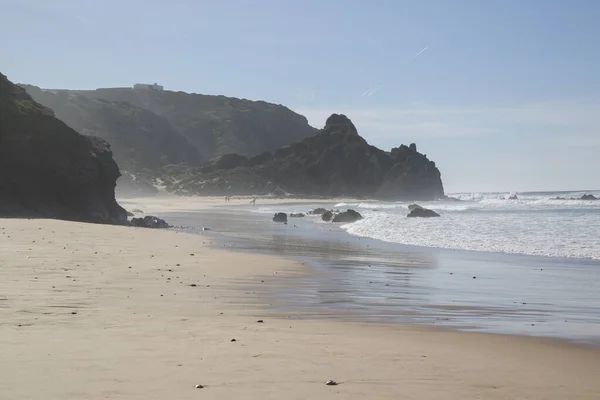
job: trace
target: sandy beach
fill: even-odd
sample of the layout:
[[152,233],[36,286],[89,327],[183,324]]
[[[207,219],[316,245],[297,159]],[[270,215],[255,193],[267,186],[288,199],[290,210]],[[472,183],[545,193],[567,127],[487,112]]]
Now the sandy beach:
[[[147,213],[182,212],[203,210],[218,207],[225,207],[248,206],[255,198],[257,207],[268,205],[275,205],[284,207],[296,204],[328,204],[340,202],[345,202],[356,201],[356,199],[344,198],[317,198],[313,199],[301,198],[280,198],[260,196],[232,196],[229,201],[225,201],[224,197],[208,196],[192,196],[188,197],[182,196],[174,196],[166,193],[162,193],[155,197],[145,197],[137,198],[135,197],[120,199],[120,204],[128,209],[132,210],[141,208]],[[361,200],[368,202],[377,202],[374,200]]]
[[[211,248],[208,237],[175,232],[47,220],[1,219],[0,228],[0,399],[91,399],[114,398],[139,399],[309,399],[336,398],[365,399],[600,399],[600,350],[552,340],[501,335],[465,333],[423,327],[319,320],[295,320],[266,310],[265,300],[251,291],[252,286],[275,284],[283,275],[292,279],[305,273],[300,263],[268,255],[239,253]],[[324,381],[337,380],[338,386],[325,386]]]

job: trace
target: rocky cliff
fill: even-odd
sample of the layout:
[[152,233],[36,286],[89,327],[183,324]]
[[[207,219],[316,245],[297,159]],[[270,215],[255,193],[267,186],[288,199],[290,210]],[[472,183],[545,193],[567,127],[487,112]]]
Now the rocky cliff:
[[122,223],[126,221],[126,211],[117,204],[114,195],[116,181],[120,174],[119,169],[112,157],[110,146],[100,138],[83,136],[55,117],[52,111],[34,101],[24,89],[11,83],[6,76],[0,74],[0,216],[39,216],[105,223]]
[[169,190],[181,194],[235,195],[240,194],[292,194],[306,196],[344,196],[389,199],[428,200],[442,198],[444,194],[440,173],[433,162],[417,151],[416,145],[402,146],[386,152],[368,144],[358,133],[356,128],[345,115],[332,114],[326,122],[325,126],[318,134],[291,145],[280,148],[273,153],[265,152],[250,158],[237,154],[229,154],[221,156],[200,167],[186,170],[173,168],[169,171],[173,178],[168,184]]
[[146,90],[137,90],[125,88],[100,89],[89,91],[50,90],[22,84],[35,100],[55,111],[56,116],[78,131],[96,135],[108,140],[114,151],[118,164],[124,166],[131,161],[148,168],[148,160],[154,160],[159,166],[178,163],[199,164],[217,156],[235,152],[249,157],[265,151],[273,151],[282,146],[290,144],[316,134],[317,130],[308,125],[306,118],[282,106],[264,102],[219,96],[192,94],[181,92]]
[[183,163],[192,165],[201,163],[203,159],[196,148],[171,125],[167,119],[149,110],[123,102],[112,102],[83,95],[82,92],[43,90],[38,87],[23,85],[35,101],[53,110],[56,116],[81,134],[98,136],[110,143],[115,158],[121,169],[136,172],[155,169],[166,165]]
[[20,85],[38,102],[54,111],[56,116],[78,132],[103,138],[110,143],[115,158],[123,174],[118,186],[120,196],[152,195],[157,192],[154,185],[164,174],[164,166],[177,165],[184,169],[189,166],[200,165],[213,157],[234,152],[248,156],[256,155],[264,151],[271,151],[317,133],[308,123],[306,118],[282,106],[264,102],[217,96],[184,93],[180,92],[115,88],[84,91],[42,89],[29,85]]

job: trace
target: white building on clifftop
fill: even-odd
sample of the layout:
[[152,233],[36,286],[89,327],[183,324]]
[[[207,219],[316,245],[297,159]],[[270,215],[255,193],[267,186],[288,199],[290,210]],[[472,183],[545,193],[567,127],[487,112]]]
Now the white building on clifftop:
[[150,90],[163,91],[163,86],[156,83],[152,84],[146,84],[138,83],[133,86],[133,88],[136,90]]

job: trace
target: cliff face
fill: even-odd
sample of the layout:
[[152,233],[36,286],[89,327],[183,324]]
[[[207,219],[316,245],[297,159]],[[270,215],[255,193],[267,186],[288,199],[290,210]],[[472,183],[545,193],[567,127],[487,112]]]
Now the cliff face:
[[200,165],[217,156],[234,152],[249,156],[273,150],[316,134],[317,130],[308,125],[307,119],[282,106],[259,101],[252,101],[222,96],[211,96],[168,91],[138,90],[127,88],[100,89],[88,91],[50,90],[21,84],[36,101],[53,110],[58,118],[80,133],[97,136],[109,142],[123,174],[118,186],[119,195],[151,195],[157,192],[153,184],[164,175],[164,167],[177,164],[183,168]]
[[112,157],[110,146],[102,139],[81,135],[56,118],[51,110],[35,102],[22,88],[11,83],[6,76],[0,74],[0,216],[40,216],[106,223],[122,223],[126,221],[126,211],[119,206],[114,197],[115,182],[120,175],[119,169]]
[[444,194],[440,173],[435,164],[416,151],[416,146],[401,146],[388,153],[370,145],[360,136],[351,121],[346,116],[333,114],[319,134],[278,150],[273,153],[265,152],[257,156],[249,158],[236,154],[225,155],[215,159],[201,167],[185,171],[175,169],[170,171],[175,178],[168,186],[170,190],[182,194],[209,194],[216,195],[288,193],[303,195],[369,197],[391,200],[428,200],[442,198]]
[[148,195],[156,192],[153,183],[155,178],[161,178],[169,191],[181,194],[199,194],[216,195],[290,193],[301,195],[377,197],[383,199],[436,199],[444,196],[440,174],[434,163],[417,151],[415,145],[398,147],[387,153],[370,145],[360,136],[351,121],[343,115],[332,114],[321,131],[309,126],[306,119],[282,106],[220,96],[209,96],[166,91],[140,90],[121,88],[86,91],[44,90],[26,85],[29,93],[43,104],[51,107],[62,120],[82,133],[96,135],[109,141],[124,172],[119,186],[129,186],[131,194]]
[[264,151],[273,151],[280,147],[296,142],[317,133],[308,123],[307,119],[283,106],[265,102],[220,96],[193,94],[169,91],[140,91],[127,89],[103,89],[81,92],[86,96],[112,101],[125,102],[151,111],[166,118],[177,130],[193,144],[203,157],[208,158],[230,153],[236,153],[248,156],[256,155]]
[[[155,157],[154,153],[163,151],[163,156],[168,158],[161,165],[184,163],[192,165],[204,162],[213,157],[233,152],[249,156],[273,150],[316,134],[317,130],[309,126],[306,118],[282,106],[259,101],[252,101],[234,98],[167,91],[137,90],[126,88],[100,89],[91,91],[45,90],[30,85],[23,85],[35,100],[55,111],[56,115],[76,130],[96,135],[108,140],[114,150],[119,165],[124,165],[133,157],[136,161],[144,157],[155,160],[158,165],[161,157]],[[143,138],[150,141],[143,145]]]
[[444,197],[444,192],[440,172],[433,161],[428,160],[426,156],[418,152],[415,144],[411,144],[410,147],[405,145],[392,149],[390,153],[390,157],[393,165],[386,173],[383,179],[382,184],[375,195],[377,198],[388,199],[401,198],[406,193],[410,193],[413,199],[436,199]]
[[121,168],[125,170],[137,171],[150,170],[171,164],[187,163],[192,165],[197,164],[202,160],[197,150],[164,118],[148,110],[134,106],[128,103],[118,102],[113,102],[87,97],[77,92],[43,90],[33,86],[24,86],[26,90],[34,100],[53,110],[56,116],[72,128],[82,134],[98,136],[109,142],[115,158]]

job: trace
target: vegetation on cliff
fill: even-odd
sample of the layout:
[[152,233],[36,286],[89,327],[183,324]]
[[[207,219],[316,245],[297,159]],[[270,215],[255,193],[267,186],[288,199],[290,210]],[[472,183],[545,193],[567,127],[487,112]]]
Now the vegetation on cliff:
[[[78,131],[96,135],[110,141],[120,166],[133,163],[148,167],[148,163],[143,158],[153,159],[159,165],[186,163],[199,164],[216,156],[234,152],[249,156],[265,151],[273,151],[282,146],[290,144],[316,134],[317,130],[308,125],[306,118],[282,106],[260,101],[168,91],[138,90],[127,88],[100,89],[90,91],[50,90],[28,85],[23,85],[35,100],[54,110],[57,116]],[[162,158],[153,155],[163,150]]]

